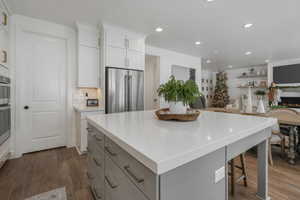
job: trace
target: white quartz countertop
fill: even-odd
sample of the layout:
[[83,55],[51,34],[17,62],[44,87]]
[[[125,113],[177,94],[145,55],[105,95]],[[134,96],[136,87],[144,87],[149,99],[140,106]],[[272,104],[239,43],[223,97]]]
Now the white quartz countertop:
[[74,107],[74,109],[78,112],[94,112],[103,111],[106,110],[102,107],[104,106],[88,106],[81,104],[76,104],[72,106]]
[[119,145],[134,157],[157,174],[162,174],[184,164],[201,157],[227,145],[249,136],[269,127],[274,126],[278,121],[273,118],[266,118],[251,116],[245,116],[233,114],[202,111],[197,121],[191,122],[160,121],[156,117],[153,111],[140,111],[136,112],[118,113],[113,114],[88,116],[86,120]]

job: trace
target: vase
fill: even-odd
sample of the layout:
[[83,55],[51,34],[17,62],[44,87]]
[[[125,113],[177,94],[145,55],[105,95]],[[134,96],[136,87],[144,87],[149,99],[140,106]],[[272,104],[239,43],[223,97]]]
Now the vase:
[[263,101],[262,97],[260,97],[258,103],[257,108],[257,112],[260,113],[266,113]]
[[185,114],[187,111],[187,106],[182,103],[184,102],[179,101],[181,102],[169,102],[169,109],[171,114]]
[[250,86],[249,85],[248,90],[247,104],[246,111],[248,113],[252,113],[253,109],[252,111],[253,106],[252,101],[252,91]]

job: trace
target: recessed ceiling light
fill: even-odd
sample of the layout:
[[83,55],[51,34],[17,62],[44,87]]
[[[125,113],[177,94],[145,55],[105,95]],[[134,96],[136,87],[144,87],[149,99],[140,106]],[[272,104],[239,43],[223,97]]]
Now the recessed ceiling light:
[[228,65],[228,68],[232,68],[233,66],[232,65]]
[[247,55],[247,56],[252,54],[253,53],[249,51],[244,54]]
[[268,63],[271,61],[267,59],[266,58],[265,62]]
[[200,45],[202,43],[200,41],[196,41],[195,43],[196,45]]
[[206,59],[206,63],[209,64],[211,63],[211,60],[208,59],[207,61]]
[[248,29],[249,28],[253,26],[253,24],[252,23],[248,23],[244,25],[244,28]]
[[162,32],[163,30],[163,28],[159,27],[158,27],[154,30],[157,32]]
[[216,0],[214,0],[205,0],[208,2],[212,2]]

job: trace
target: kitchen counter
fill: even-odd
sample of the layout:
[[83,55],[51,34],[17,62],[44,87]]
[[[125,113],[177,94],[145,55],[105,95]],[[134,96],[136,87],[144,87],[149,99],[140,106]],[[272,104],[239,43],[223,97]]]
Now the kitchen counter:
[[156,117],[153,111],[144,111],[140,112],[133,112],[105,115],[88,116],[87,121],[101,130],[106,135],[158,175],[166,172],[225,146],[247,137],[266,128],[273,126],[277,121],[272,118],[264,118],[249,116],[242,116],[222,113],[206,112],[202,112],[197,121],[189,122],[159,121]]
[[[260,199],[269,200],[268,191],[268,140],[271,135],[271,129],[278,121],[273,118],[265,118],[253,116],[246,116],[203,111],[196,121],[190,122],[159,121],[153,111],[139,111],[135,112],[117,113],[105,115],[95,115],[87,117],[89,134],[88,153],[89,160],[88,169],[90,179],[93,193],[106,199],[106,194],[116,197],[112,199],[123,199],[141,200],[144,196],[151,200],[180,200],[184,199],[195,200],[228,200],[227,163],[232,159],[257,145],[258,165],[258,187],[257,195]],[[101,186],[104,181],[105,187]],[[140,188],[140,192],[135,188]],[[123,191],[131,191],[126,193]]]
[[103,111],[105,110],[103,106],[91,106],[89,107],[83,104],[81,104],[75,105],[77,104],[73,105],[73,109],[74,107],[75,111],[80,112],[92,112]]

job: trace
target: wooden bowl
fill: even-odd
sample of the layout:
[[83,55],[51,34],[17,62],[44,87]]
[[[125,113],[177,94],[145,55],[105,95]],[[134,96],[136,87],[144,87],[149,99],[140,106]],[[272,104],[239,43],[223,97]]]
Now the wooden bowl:
[[196,110],[192,109],[188,111],[193,111],[185,114],[172,114],[167,112],[169,112],[169,108],[163,108],[165,109],[160,109],[156,111],[155,112],[155,113],[159,120],[167,120],[184,121],[195,121],[198,117],[200,115],[200,111],[198,110]]

